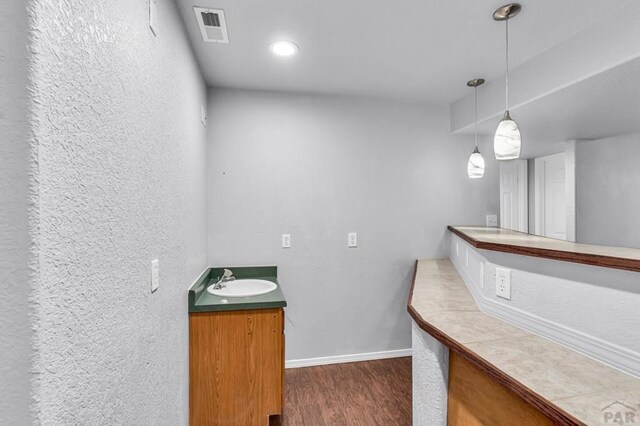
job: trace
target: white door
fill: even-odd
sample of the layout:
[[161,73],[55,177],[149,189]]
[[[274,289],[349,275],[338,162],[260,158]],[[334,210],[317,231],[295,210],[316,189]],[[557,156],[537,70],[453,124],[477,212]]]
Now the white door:
[[567,214],[565,158],[565,153],[535,159],[536,209],[536,234],[552,238],[567,240]]
[[528,232],[528,207],[527,174],[527,160],[500,161],[500,227],[523,232]]

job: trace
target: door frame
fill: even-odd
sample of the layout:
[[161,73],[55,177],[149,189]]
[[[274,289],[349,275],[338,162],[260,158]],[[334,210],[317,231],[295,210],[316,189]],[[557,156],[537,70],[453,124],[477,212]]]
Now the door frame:
[[513,205],[517,210],[517,225],[512,225],[510,229],[525,233],[529,233],[528,224],[528,164],[527,160],[509,160],[500,163],[500,226],[503,227],[504,214],[502,181],[503,166],[515,166],[517,170],[517,184],[516,199]]
[[569,212],[569,197],[568,188],[570,184],[568,179],[569,169],[567,159],[568,152],[562,152],[533,159],[534,160],[534,233],[541,236],[545,236],[545,163],[550,160],[562,158],[564,163],[565,183],[565,193],[567,204],[567,209],[565,212],[565,217],[567,222],[566,231],[566,237],[568,241],[573,241],[575,237],[572,240],[571,230],[569,226],[570,221]]

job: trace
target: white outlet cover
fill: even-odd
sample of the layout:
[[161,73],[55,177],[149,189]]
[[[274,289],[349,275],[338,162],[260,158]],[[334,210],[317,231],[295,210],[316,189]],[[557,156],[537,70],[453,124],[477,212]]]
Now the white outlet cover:
[[282,248],[291,248],[291,238],[290,234],[282,234]]
[[151,291],[152,293],[156,291],[159,287],[159,261],[160,260],[156,259],[151,261]]
[[496,227],[498,226],[498,222],[497,215],[487,215],[486,218],[486,226],[489,227]]
[[352,233],[348,233],[348,247],[350,248],[354,248],[358,246],[357,237],[357,233],[353,232]]
[[496,296],[507,300],[511,300],[511,270],[502,268],[496,268]]

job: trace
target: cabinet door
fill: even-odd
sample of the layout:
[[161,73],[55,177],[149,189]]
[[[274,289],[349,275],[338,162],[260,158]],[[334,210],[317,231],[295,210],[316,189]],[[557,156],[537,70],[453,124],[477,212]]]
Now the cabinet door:
[[283,309],[254,310],[190,314],[190,424],[195,425],[267,425],[269,415],[282,413],[283,376]]
[[540,426],[550,426],[555,423],[541,411],[525,402],[522,398],[456,353],[451,350],[449,361],[448,408],[448,426],[508,426],[517,425]]

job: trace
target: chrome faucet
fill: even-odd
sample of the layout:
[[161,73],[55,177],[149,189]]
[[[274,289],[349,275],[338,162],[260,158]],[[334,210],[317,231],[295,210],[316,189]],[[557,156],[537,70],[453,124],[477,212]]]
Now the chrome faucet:
[[232,271],[228,269],[224,269],[224,273],[223,274],[215,284],[214,283],[213,289],[217,290],[226,287],[225,283],[231,281],[235,280],[235,277],[233,277],[233,273]]

